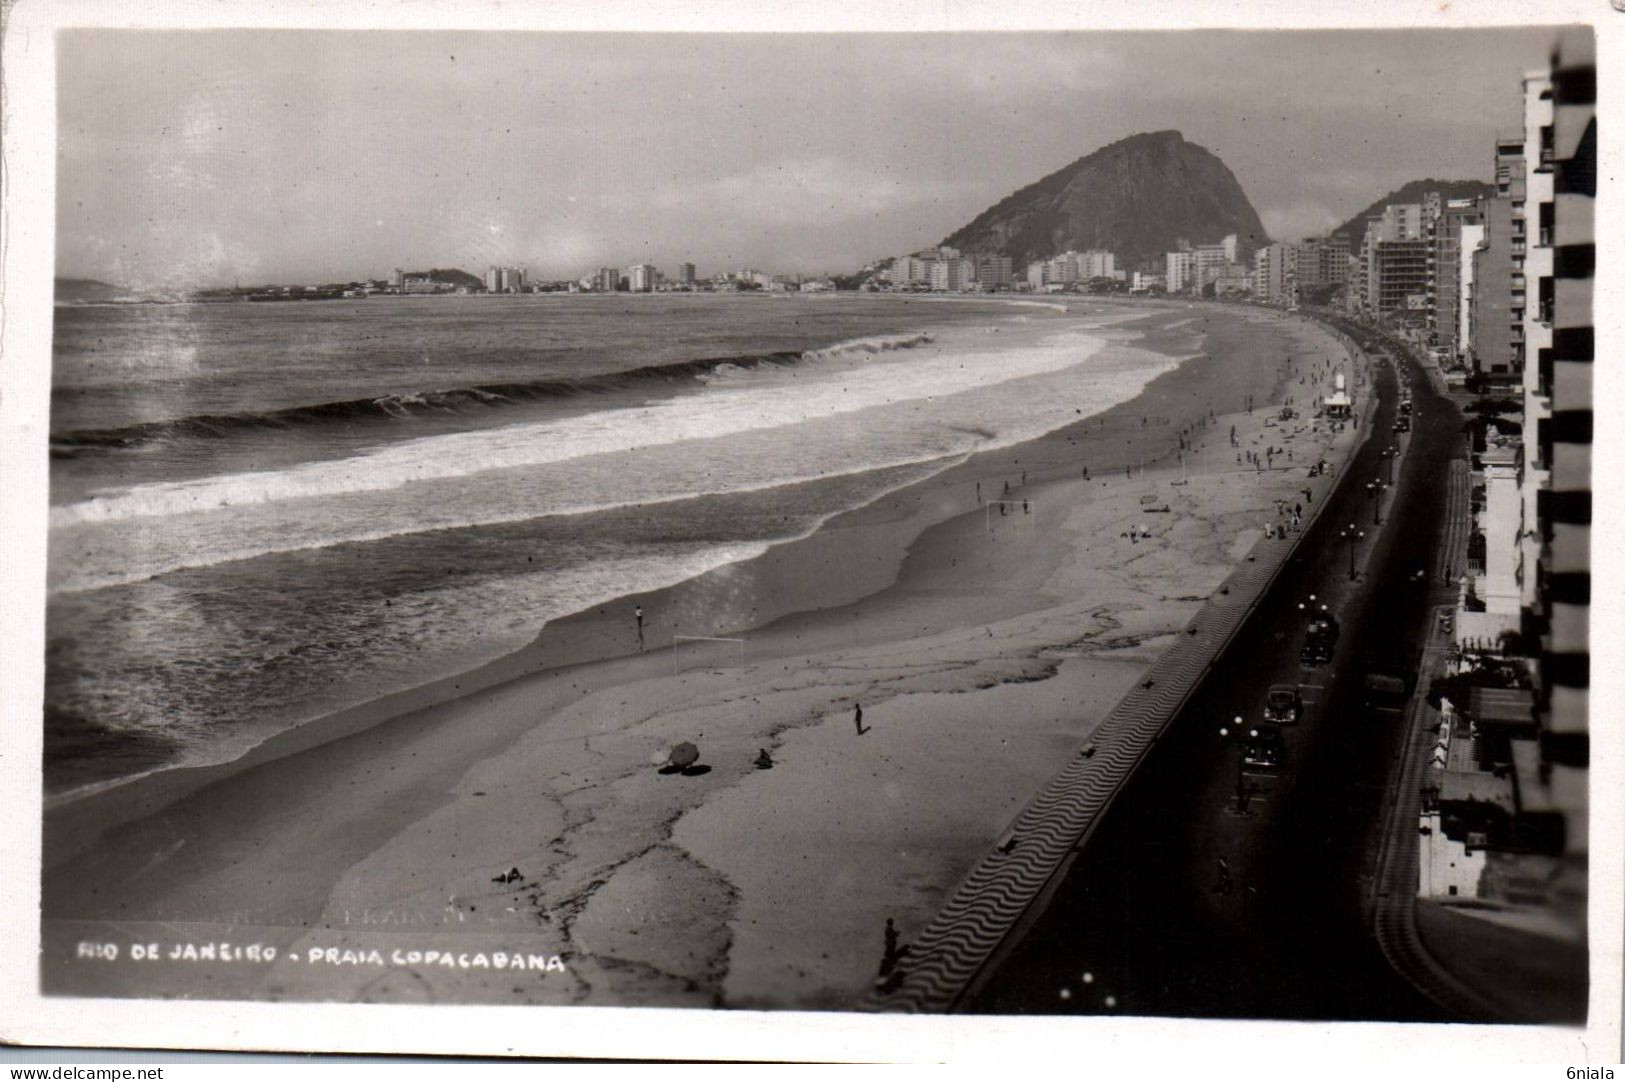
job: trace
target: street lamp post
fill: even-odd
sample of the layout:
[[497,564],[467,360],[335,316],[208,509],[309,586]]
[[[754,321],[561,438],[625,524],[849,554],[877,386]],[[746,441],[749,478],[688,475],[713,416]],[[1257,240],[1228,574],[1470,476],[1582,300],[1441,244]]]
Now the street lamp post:
[[1390,445],[1383,454],[1386,460],[1387,474],[1387,481],[1391,486],[1394,482],[1393,473],[1394,465],[1394,461],[1397,457],[1398,453],[1396,446]]
[[1355,561],[1355,549],[1358,542],[1363,539],[1364,533],[1356,528],[1352,523],[1341,532],[1341,537],[1349,543],[1348,556],[1349,560],[1348,573],[1350,581],[1356,580],[1357,576]]
[[1381,526],[1380,514],[1381,506],[1381,491],[1382,485],[1380,481],[1374,479],[1366,484],[1367,494],[1373,504],[1373,526]]

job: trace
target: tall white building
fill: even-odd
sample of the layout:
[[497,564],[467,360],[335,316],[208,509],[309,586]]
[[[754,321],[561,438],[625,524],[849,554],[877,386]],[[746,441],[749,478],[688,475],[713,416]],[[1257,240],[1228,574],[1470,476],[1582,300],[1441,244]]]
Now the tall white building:
[[1475,254],[1483,244],[1485,236],[1485,225],[1480,222],[1462,226],[1460,236],[1460,266],[1458,274],[1458,311],[1457,350],[1459,355],[1465,355],[1472,349],[1472,313],[1474,278]]
[[1167,292],[1172,294],[1186,292],[1195,278],[1196,261],[1194,252],[1187,250],[1167,253],[1165,259],[1165,284]]
[[1255,267],[1253,277],[1253,290],[1257,297],[1272,304],[1287,305],[1296,303],[1296,277],[1298,246],[1293,244],[1275,243],[1259,249],[1255,254]]
[[1111,278],[1115,276],[1115,254],[1104,250],[1090,250],[1076,254],[1080,279],[1087,280],[1094,278]]
[[976,282],[976,266],[974,260],[957,257],[930,261],[930,282],[932,290],[954,292],[964,290]]
[[1201,289],[1216,280],[1222,270],[1227,266],[1235,263],[1237,251],[1237,238],[1235,234],[1227,235],[1219,244],[1200,245],[1193,249],[1194,266],[1193,271],[1193,284],[1197,289]]
[[1167,253],[1165,259],[1167,292],[1196,292],[1217,281],[1227,268],[1235,264],[1238,251],[1238,236],[1231,233],[1217,243],[1200,245],[1195,247]]
[[522,268],[489,266],[485,276],[485,287],[488,293],[520,293],[525,287],[525,273]]
[[975,258],[975,277],[984,289],[1009,289],[1012,279],[1012,260],[1007,256],[995,256],[983,255]]
[[659,273],[654,265],[645,263],[632,266],[628,271],[629,289],[633,292],[653,292]]
[[894,261],[889,276],[894,286],[903,286],[930,282],[930,267],[927,261],[914,254],[898,256]]

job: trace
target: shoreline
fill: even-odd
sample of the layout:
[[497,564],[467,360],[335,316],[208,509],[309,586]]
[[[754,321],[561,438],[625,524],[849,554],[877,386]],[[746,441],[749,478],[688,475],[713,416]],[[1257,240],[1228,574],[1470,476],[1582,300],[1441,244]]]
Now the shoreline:
[[[210,763],[169,763],[127,776],[98,781],[44,795],[46,814],[132,786],[154,787],[161,802],[178,788],[155,780],[173,774],[184,792],[219,779],[222,774],[270,761],[426,706],[441,704],[515,678],[637,654],[636,640],[608,626],[604,614],[613,608],[629,613],[637,604],[652,612],[670,598],[705,594],[715,579],[740,573],[737,569],[795,559],[796,547],[828,545],[827,533],[853,526],[873,526],[870,517],[885,518],[881,505],[894,504],[915,490],[937,485],[942,477],[984,458],[1000,455],[1043,440],[1064,428],[1030,440],[967,454],[925,477],[880,493],[863,504],[833,513],[807,533],[771,542],[764,552],[653,590],[624,594],[547,621],[531,640],[515,649],[435,679],[323,712],[264,738],[229,759]],[[776,604],[777,614],[744,626],[712,629],[711,633],[750,632],[785,613],[830,607],[828,584],[822,584],[801,601]],[[1160,304],[1103,328],[1106,352],[1121,344],[1140,349],[1139,341],[1120,343],[1125,327],[1154,318],[1174,306]],[[1025,300],[991,301],[973,297],[921,297],[925,300],[1029,305],[1064,310],[1065,305]],[[1178,372],[1175,368],[1152,379],[1135,397],[1091,416],[1101,419],[1139,400],[1154,383]],[[884,589],[886,568],[872,568],[861,589]],[[599,645],[590,648],[558,642],[583,632],[592,635]],[[894,546],[894,564],[900,563],[911,537],[901,537]],[[895,334],[934,334],[961,328],[960,324]],[[845,339],[820,349],[840,348]],[[145,811],[160,805],[142,801]]]
[[[858,693],[887,733],[873,748],[893,739],[891,716],[942,723],[979,694],[1027,702],[1033,695],[1061,697],[1045,710],[1085,715],[1079,723],[1037,719],[1040,736],[982,790],[1003,795],[972,811],[976,831],[998,830],[998,809],[1015,810],[1044,778],[1052,760],[1042,753],[1109,709],[1118,692],[1161,651],[1145,652],[1198,598],[1162,595],[1160,607],[1068,595],[1060,586],[1095,583],[1067,570],[1077,560],[1079,529],[1090,524],[1104,538],[1136,511],[1133,487],[1102,476],[1129,467],[1133,484],[1173,482],[1177,427],[1108,423],[1150,416],[1196,397],[1218,414],[1262,381],[1268,399],[1290,385],[1255,357],[1251,382],[1235,379],[1209,352],[1158,377],[1127,403],[1029,442],[981,454],[830,520],[809,537],[779,545],[752,561],[715,571],[645,599],[651,616],[682,594],[732,586],[744,575],[778,608],[754,630],[746,676],[790,711],[777,720],[746,717],[709,723],[750,730],[721,738],[740,764],[765,739],[778,757],[825,756],[828,771],[851,770],[855,764],[826,756],[846,754],[825,715],[850,709],[852,695],[766,684],[770,662],[830,655],[870,658],[907,644],[918,657],[882,698]],[[564,730],[579,732],[594,765],[602,755],[593,748],[628,735],[601,700],[652,697],[630,728],[674,726],[673,735],[692,731],[672,693],[718,694],[723,683],[702,672],[676,677],[666,651],[589,661],[563,653],[566,645],[582,654],[633,635],[623,610],[639,600],[633,597],[557,622],[527,648],[473,671],[334,716],[319,734],[303,728],[272,738],[232,764],[160,773],[47,811],[47,912],[59,917],[115,915],[53,870],[68,863],[88,864],[130,886],[119,908],[169,920],[244,913],[245,881],[207,865],[208,852],[240,834],[266,840],[257,822],[275,824],[284,838],[297,822],[332,830],[330,783],[403,767],[417,773],[412,784],[372,793],[388,810],[352,809],[349,821],[369,824],[365,833],[328,846],[275,894],[293,901],[258,915],[296,927],[320,921],[341,896],[375,894],[378,862],[397,870],[445,858],[385,852],[406,843],[403,830],[454,816],[463,835],[482,848],[512,833],[489,819],[495,800],[470,801],[456,795],[482,773],[537,760],[523,749]],[[749,868],[717,876],[707,866],[730,863],[730,846],[715,849],[723,803],[761,799],[758,790],[799,783],[777,770],[750,774],[719,766],[730,775],[716,778],[697,803],[680,801],[662,836],[608,874],[684,881],[721,899],[730,880],[751,881]],[[1142,575],[1155,591],[1194,552],[1220,579],[1241,556],[1246,530],[1229,544],[1200,533],[1200,519],[1158,520],[1159,535],[1181,534],[1179,558],[1145,549],[1132,560],[1161,559],[1162,566],[1112,574]],[[988,548],[989,512],[979,511],[973,485],[1015,481],[1025,469],[1029,483],[1015,490],[1037,506],[1030,538],[1015,532]],[[559,922],[567,936],[611,942],[622,954],[627,941],[592,901],[603,892],[588,877],[584,899],[572,909],[569,876],[562,876]],[[732,980],[728,1003],[782,1003],[771,990],[793,979],[731,960],[716,971],[714,950],[704,985]],[[914,872],[928,898],[952,887],[970,841],[956,837],[953,843],[917,850],[928,865]],[[580,830],[569,794],[532,792],[520,806],[554,824],[561,837]],[[648,769],[625,773],[626,764],[648,759],[621,749],[604,791],[628,786],[650,800]],[[1178,494],[1184,503],[1212,493],[1191,491],[1278,480],[1232,468]],[[909,758],[922,776],[940,768],[939,755],[906,740],[881,754]],[[746,934],[734,929],[723,952],[763,959]],[[757,882],[721,908],[752,909],[765,888]],[[1220,336],[1250,324],[1279,322],[1271,316],[1218,321]],[[967,643],[982,632],[993,644],[968,663]],[[432,750],[444,760],[413,766],[402,761]],[[477,715],[488,720],[478,731],[452,732]],[[1092,471],[1089,483],[1072,474],[1082,455]],[[792,1002],[839,1002],[835,994],[794,997]],[[934,814],[960,817],[968,810],[939,803]],[[178,857],[164,852],[177,835],[188,844]],[[964,556],[980,552],[981,567],[959,566]],[[468,795],[484,798],[499,791],[490,783]],[[732,709],[743,701],[725,690],[721,700]],[[974,710],[961,721],[980,733]],[[839,575],[843,589],[830,593],[831,574]],[[594,815],[621,815],[613,804]],[[819,670],[797,666],[798,679]]]
[[[880,494],[864,504],[835,513],[806,535],[773,542],[765,552],[656,590],[627,594],[547,622],[527,644],[469,668],[318,715],[263,739],[232,758],[217,763],[163,765],[144,772],[45,795],[43,805],[47,822],[86,802],[106,805],[108,817],[120,822],[133,814],[148,814],[197,789],[238,773],[426,708],[437,707],[517,679],[636,655],[635,640],[607,611],[643,606],[650,614],[681,596],[707,593],[715,579],[737,574],[743,568],[763,568],[773,577],[781,564],[798,565],[802,549],[835,547],[842,530],[892,525],[899,529],[886,560],[868,565],[869,578],[847,584],[843,594],[830,594],[830,582],[818,584],[803,601],[777,605],[779,614],[749,626],[724,629],[749,634],[786,615],[837,607],[889,586],[915,537],[946,517],[977,509],[974,500],[947,508],[939,501],[929,520],[908,534],[908,520],[896,524],[897,504],[945,486],[961,472],[973,486],[978,479],[998,479],[1021,465],[1020,449],[1090,435],[1096,421],[1108,431],[1133,431],[1132,420],[1165,382],[1177,381],[1186,363],[1197,358],[1186,357],[1170,370],[1153,378],[1132,398],[1076,423],[1017,444],[973,453],[935,473]],[[1109,329],[1119,334],[1180,306],[1170,301],[1116,301],[1126,309],[1144,308],[1140,314]],[[1123,461],[1109,456],[1101,461],[1106,470],[1147,464],[1145,454],[1129,454]],[[593,649],[570,648],[558,640],[585,633],[601,643]],[[83,831],[70,828],[63,837],[65,854],[76,852]],[[1024,299],[1003,304],[1060,308],[1064,305]],[[925,300],[980,301],[984,298],[920,296]],[[1176,450],[1165,446],[1148,460],[1153,465]],[[1053,457],[1042,465],[1051,472],[1060,468]],[[1139,336],[1128,346],[1149,350]],[[116,797],[122,790],[152,790]],[[1114,304],[1114,299],[1089,298],[1097,303]],[[1233,309],[1213,304],[1222,314]],[[1193,302],[1182,307],[1201,311]]]

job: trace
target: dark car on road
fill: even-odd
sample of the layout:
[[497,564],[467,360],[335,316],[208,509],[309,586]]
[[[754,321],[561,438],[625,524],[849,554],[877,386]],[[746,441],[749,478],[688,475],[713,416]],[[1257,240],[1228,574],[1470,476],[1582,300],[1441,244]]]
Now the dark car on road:
[[1294,685],[1276,685],[1269,688],[1263,710],[1264,718],[1267,722],[1278,724],[1298,724],[1303,718],[1304,704],[1299,688]]
[[1243,744],[1243,767],[1246,772],[1275,773],[1281,768],[1285,757],[1285,740],[1281,729],[1276,725],[1264,723],[1250,727]]
[[1312,666],[1328,663],[1332,659],[1339,636],[1339,626],[1336,620],[1328,614],[1323,614],[1310,621],[1300,653],[1300,662],[1305,665]]

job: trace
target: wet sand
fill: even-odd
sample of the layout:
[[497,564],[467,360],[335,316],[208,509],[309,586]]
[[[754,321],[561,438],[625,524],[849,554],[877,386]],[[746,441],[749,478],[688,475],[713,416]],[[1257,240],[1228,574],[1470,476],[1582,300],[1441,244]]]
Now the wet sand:
[[[1291,395],[1302,406],[1330,387],[1297,383],[1346,351],[1315,324],[1264,311],[1204,305],[1146,319],[1139,347],[1182,351],[1192,330],[1206,330],[1203,355],[1156,380],[1134,401],[1028,444],[984,455],[828,523],[815,535],[672,589],[558,621],[530,648],[469,674],[393,696],[275,739],[233,765],[170,772],[51,808],[46,825],[47,988],[154,995],[821,1008],[849,1007],[874,978],[887,916],[907,939],[1258,538],[1278,499],[1301,500],[1310,463],[1332,445],[1324,423],[1267,423],[1264,403]],[[101,926],[112,920],[130,936],[163,921],[168,939],[227,936],[278,944],[276,962],[227,966],[164,964],[119,977],[50,962],[50,944]],[[748,599],[760,626],[704,629],[745,638],[744,647],[673,659],[673,621],[721,594]],[[1235,461],[1230,425],[1243,449],[1290,448],[1293,458],[1264,473]],[[654,764],[679,740],[699,745],[699,769],[662,774]],[[516,973],[495,957],[560,957],[560,970]],[[452,952],[452,965],[393,961],[393,950]],[[638,653],[632,605],[644,606],[648,652]]]

